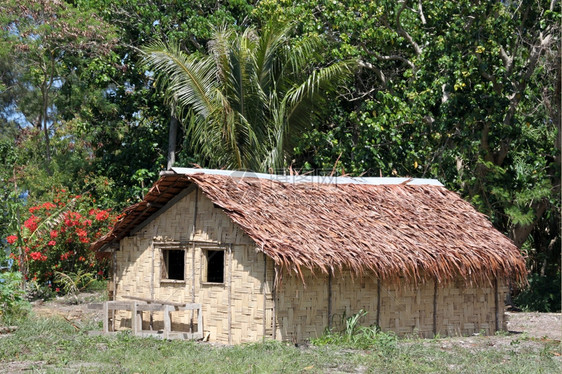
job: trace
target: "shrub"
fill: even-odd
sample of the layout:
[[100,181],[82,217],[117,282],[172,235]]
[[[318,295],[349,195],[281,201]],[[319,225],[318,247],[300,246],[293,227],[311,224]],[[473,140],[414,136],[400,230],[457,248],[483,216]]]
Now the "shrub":
[[[107,257],[91,250],[91,244],[107,232],[116,219],[109,210],[98,209],[95,205],[95,200],[88,194],[74,196],[62,190],[57,192],[52,200],[30,207],[26,216],[22,217],[23,224],[18,233],[8,236],[6,240],[11,246],[20,246],[19,250],[13,250],[11,255],[23,271],[27,280],[35,281],[40,285],[50,287],[57,292],[63,292],[63,281],[55,274],[89,274],[95,277],[102,278],[107,272]],[[15,254],[22,253],[21,257]]]
[[0,322],[6,323],[8,324],[19,318],[23,317],[28,313],[29,305],[25,299],[25,293],[21,287],[23,278],[22,274],[19,272],[7,272],[3,273],[0,273]]
[[559,270],[555,276],[545,276],[535,273],[531,274],[528,279],[529,283],[528,287],[521,291],[514,299],[514,303],[526,311],[551,312],[559,312],[561,307],[560,303],[561,297],[561,290],[560,286],[561,280],[561,274]]

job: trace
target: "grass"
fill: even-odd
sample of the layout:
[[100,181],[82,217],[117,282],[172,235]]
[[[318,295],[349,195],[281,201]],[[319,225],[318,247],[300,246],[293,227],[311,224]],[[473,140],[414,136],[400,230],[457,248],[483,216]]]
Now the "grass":
[[149,338],[137,338],[125,333],[109,337],[87,335],[87,330],[99,330],[98,324],[86,321],[77,325],[79,331],[63,318],[45,318],[31,317],[21,323],[19,329],[13,334],[0,336],[0,372],[27,370],[38,372],[127,373],[346,373],[461,373],[470,372],[493,373],[560,373],[560,342],[544,340],[535,340],[525,336],[472,337],[468,345],[462,338],[449,338],[428,340],[418,339],[398,339],[390,335],[378,333],[370,345],[362,338],[359,349],[353,342],[322,341],[304,348],[273,341],[229,347],[185,341],[165,341]]

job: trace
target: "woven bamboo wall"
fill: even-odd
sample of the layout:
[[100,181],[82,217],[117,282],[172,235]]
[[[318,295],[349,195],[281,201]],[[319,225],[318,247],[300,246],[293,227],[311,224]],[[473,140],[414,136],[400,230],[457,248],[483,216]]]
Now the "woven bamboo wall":
[[[331,326],[337,330],[342,327],[344,319],[363,309],[368,313],[361,321],[362,325],[373,325],[378,324],[383,331],[392,331],[401,336],[411,336],[434,337],[434,331],[442,336],[468,335],[482,331],[488,334],[494,333],[496,320],[494,290],[492,285],[474,287],[466,285],[461,281],[438,287],[436,300],[437,312],[434,327],[434,306],[435,284],[430,282],[415,287],[407,285],[381,284],[380,291],[380,311],[377,311],[378,295],[376,279],[371,277],[353,278],[348,274],[336,273],[331,282]],[[303,289],[300,278],[285,276],[281,288],[277,290],[277,329],[276,334],[278,339],[297,342],[320,336],[328,325],[328,277],[324,275],[315,275],[305,272],[306,289]],[[498,300],[499,304],[498,316],[500,329],[506,329],[503,303],[507,288],[500,283]]]
[[[117,289],[116,299],[120,299],[125,295],[177,302],[193,302],[202,304],[204,336],[208,333],[211,341],[234,344],[259,340],[264,334],[272,336],[273,299],[270,294],[273,281],[273,265],[271,260],[255,252],[255,244],[219,209],[199,193],[193,191],[133,236],[122,240],[116,256],[117,263],[116,274]],[[225,249],[224,284],[203,282],[201,271],[205,249]],[[164,248],[185,249],[185,281],[162,281],[161,272]],[[116,317],[116,326],[126,327],[130,325],[129,314],[124,312]],[[189,312],[172,316],[173,320],[189,326]],[[161,325],[161,315],[154,315],[154,327]],[[197,210],[195,233],[192,233],[193,216]],[[264,315],[268,317],[269,324],[264,324]],[[147,316],[142,325],[147,328]]]

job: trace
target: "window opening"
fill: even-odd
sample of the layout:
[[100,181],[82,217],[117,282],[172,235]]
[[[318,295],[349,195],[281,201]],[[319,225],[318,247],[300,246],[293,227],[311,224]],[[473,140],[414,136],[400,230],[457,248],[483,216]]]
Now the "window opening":
[[224,250],[206,250],[205,253],[206,264],[205,275],[203,278],[203,282],[214,283],[224,283]]
[[185,250],[162,249],[163,258],[162,275],[162,279],[177,280],[185,280]]

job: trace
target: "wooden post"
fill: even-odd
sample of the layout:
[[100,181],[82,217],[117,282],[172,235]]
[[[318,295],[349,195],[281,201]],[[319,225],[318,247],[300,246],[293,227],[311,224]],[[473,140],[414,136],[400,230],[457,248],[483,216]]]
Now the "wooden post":
[[433,307],[433,335],[436,336],[437,334],[437,303],[438,287],[438,283],[436,278],[434,281],[434,288]]
[[232,268],[232,244],[229,244],[228,247],[228,317],[227,315],[228,321],[228,343],[232,345],[232,331],[231,327],[232,321]]
[[167,305],[163,307],[164,311],[164,325],[163,338],[168,340],[169,334],[171,331],[171,326],[170,309],[174,307]]
[[378,278],[377,281],[377,305],[376,324],[379,329],[380,329],[380,319],[381,299],[381,285],[380,278]]
[[138,325],[137,306],[137,302],[133,300],[131,307],[131,321],[132,333],[134,336],[138,335],[139,330]]
[[[201,334],[201,337],[203,337],[203,324],[202,313],[202,309],[201,305],[199,305],[198,310],[197,330],[197,332]],[[192,332],[193,334],[193,331]]]
[[277,264],[274,264],[274,272],[273,285],[272,294],[273,304],[272,319],[273,339],[276,340],[276,333],[277,325],[276,321],[277,301],[277,279],[278,269]]
[[266,315],[267,317],[266,307],[267,305],[266,300],[267,272],[267,258],[265,254],[266,253],[263,253],[264,263],[263,284],[262,288],[263,294],[263,327],[263,336],[262,340],[265,341],[266,335]]
[[332,271],[330,270],[328,274],[328,328],[331,329],[332,321]]
[[[196,259],[195,252],[196,247],[195,246],[195,237],[197,216],[198,206],[198,189],[196,186],[195,192],[194,209],[192,227],[191,235],[192,247],[192,260],[191,267],[192,271],[191,276],[192,280],[191,291],[191,302],[195,304],[195,286],[196,282],[195,277],[195,268],[196,264],[195,259]],[[190,326],[190,330],[193,334],[193,329],[194,311],[192,309],[191,315]],[[198,325],[198,329],[200,328]]]
[[499,321],[499,298],[498,291],[499,293],[498,281],[497,276],[494,280],[494,299],[495,307],[495,331],[499,331],[500,330]]
[[[112,255],[113,265],[112,263],[113,281],[113,291],[112,300],[116,300],[117,280],[117,260],[116,251],[114,248]],[[115,310],[112,310],[111,317],[111,325],[112,331],[116,331],[115,316]],[[106,321],[108,317],[106,314]]]
[[[150,298],[153,299],[155,298],[154,284],[155,280],[155,253],[154,238],[151,242],[151,264],[152,268],[151,272],[150,291]],[[149,313],[149,328],[152,332],[153,328],[153,313],[151,310]]]
[[[195,242],[193,242],[191,248],[192,255],[191,262],[191,268],[192,272],[191,276],[192,280],[191,291],[191,303],[195,303],[195,250],[196,252]],[[194,313],[193,309],[191,313],[190,326],[190,330],[193,334],[193,330],[194,326],[193,324],[194,318]],[[198,328],[199,330],[199,325]]]
[[104,334],[108,334],[109,330],[108,321],[109,316],[108,315],[108,301],[107,301],[103,303],[103,313],[104,317],[103,324],[103,332]]

